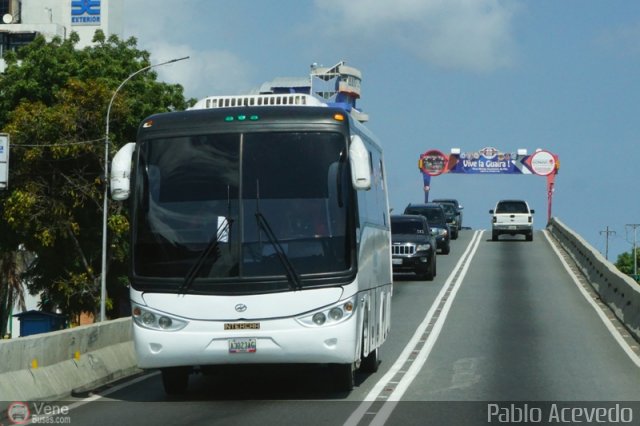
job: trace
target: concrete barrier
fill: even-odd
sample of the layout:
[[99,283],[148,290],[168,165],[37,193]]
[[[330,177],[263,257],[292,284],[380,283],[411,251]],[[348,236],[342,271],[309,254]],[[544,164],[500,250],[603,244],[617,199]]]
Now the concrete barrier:
[[586,277],[603,302],[607,304],[617,317],[626,327],[636,340],[640,340],[640,286],[630,277],[622,273],[610,262],[580,236],[556,218],[552,218],[547,227],[550,232],[569,254]]
[[9,340],[0,340],[0,401],[8,402],[14,401],[51,400],[60,399],[69,396],[74,389],[97,387],[112,381],[141,371],[136,366],[131,331],[131,318],[120,319],[48,333]]

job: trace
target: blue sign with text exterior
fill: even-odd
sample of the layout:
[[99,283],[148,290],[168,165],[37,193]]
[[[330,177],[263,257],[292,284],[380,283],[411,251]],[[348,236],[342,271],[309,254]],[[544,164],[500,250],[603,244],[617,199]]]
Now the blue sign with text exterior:
[[71,25],[101,25],[101,0],[72,0],[71,5]]

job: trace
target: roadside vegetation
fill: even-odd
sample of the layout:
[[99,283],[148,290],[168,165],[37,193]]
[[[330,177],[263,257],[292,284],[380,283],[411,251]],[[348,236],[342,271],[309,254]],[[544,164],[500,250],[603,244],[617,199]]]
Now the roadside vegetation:
[[[97,30],[92,47],[77,49],[78,37],[73,32],[67,40],[56,38],[48,43],[42,36],[18,51],[5,53],[6,69],[0,76],[0,131],[11,136],[9,189],[0,192],[0,337],[4,335],[13,306],[23,300],[25,291],[41,295],[41,309],[48,311],[60,310],[72,320],[82,312],[99,312],[104,178],[104,148],[107,106],[118,85],[135,71],[151,64],[150,53],[138,49],[136,39],[120,40],[116,35],[108,38]],[[110,155],[127,142],[134,141],[138,125],[143,118],[153,113],[185,109],[192,100],[185,100],[182,86],[158,82],[156,73],[150,69],[131,79],[117,94],[110,113]],[[120,316],[119,301],[127,299],[126,272],[129,223],[125,206],[110,202],[108,216],[108,289],[107,312],[111,318]]]

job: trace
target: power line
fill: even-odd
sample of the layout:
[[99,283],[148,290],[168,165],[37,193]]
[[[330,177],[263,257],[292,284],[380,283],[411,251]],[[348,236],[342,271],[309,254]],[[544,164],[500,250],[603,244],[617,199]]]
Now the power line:
[[12,144],[11,149],[23,147],[28,148],[34,148],[41,147],[45,148],[52,147],[62,147],[67,146],[78,145],[91,144],[97,142],[101,142],[104,140],[101,138],[99,139],[89,140],[85,141],[69,142],[53,144]]

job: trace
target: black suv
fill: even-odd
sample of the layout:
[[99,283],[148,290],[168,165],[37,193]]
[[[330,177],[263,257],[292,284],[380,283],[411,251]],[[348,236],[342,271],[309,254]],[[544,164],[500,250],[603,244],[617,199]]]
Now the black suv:
[[437,203],[450,203],[454,205],[456,209],[458,215],[458,219],[457,221],[458,225],[458,229],[462,229],[463,223],[463,207],[459,202],[457,199],[451,199],[447,198],[447,199],[442,198],[440,199],[436,199],[432,200],[432,202]]
[[458,212],[456,208],[453,203],[445,202],[437,202],[437,204],[441,204],[444,210],[446,218],[447,223],[450,227],[451,237],[452,240],[457,240],[459,233],[459,226],[460,226],[458,222],[459,218]]
[[422,215],[426,218],[432,233],[436,236],[437,248],[440,249],[442,254],[449,254],[450,250],[450,229],[446,221],[444,210],[441,204],[433,203],[426,203],[424,204],[409,204],[405,209],[404,214],[415,215]]
[[436,242],[425,217],[421,215],[391,215],[392,243],[392,258],[393,272],[413,272],[417,274],[419,278],[431,281],[436,274]]

